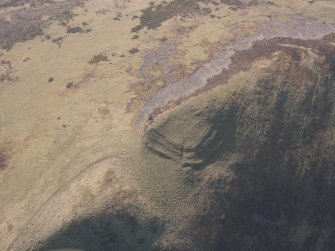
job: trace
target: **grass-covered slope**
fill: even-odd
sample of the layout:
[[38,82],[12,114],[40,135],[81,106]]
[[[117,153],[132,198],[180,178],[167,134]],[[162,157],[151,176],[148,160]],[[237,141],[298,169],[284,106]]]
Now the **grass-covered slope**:
[[147,130],[144,142],[148,148],[162,156],[192,167],[191,176],[197,177],[206,194],[207,200],[212,209],[207,214],[193,218],[193,227],[190,231],[204,251],[210,244],[201,243],[201,235],[211,232],[210,237],[216,236],[211,248],[219,250],[332,250],[335,234],[335,204],[333,198],[335,186],[335,160],[333,155],[335,151],[334,129],[335,123],[335,83],[333,38],[327,37],[321,42],[304,42],[289,40],[277,40],[273,52],[254,62],[253,70],[237,74],[226,84],[196,98],[192,98],[177,108],[159,117]]

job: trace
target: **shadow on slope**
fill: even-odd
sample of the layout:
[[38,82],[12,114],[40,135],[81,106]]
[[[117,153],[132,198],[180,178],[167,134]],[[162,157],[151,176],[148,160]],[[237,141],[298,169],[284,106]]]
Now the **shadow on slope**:
[[37,250],[41,251],[59,249],[80,249],[84,251],[138,250],[148,251],[152,250],[156,250],[155,245],[156,240],[160,237],[163,227],[158,221],[154,220],[146,222],[139,222],[136,217],[126,214],[121,214],[115,215],[105,214],[85,218],[71,223],[65,228],[56,233],[45,241]]
[[[236,89],[233,85],[216,90],[212,95],[203,95],[182,104],[172,112],[157,118],[148,129],[144,138],[146,147],[162,156],[191,166],[190,176],[198,178],[199,193],[208,206],[195,214],[191,219],[189,231],[195,250],[238,251],[280,251],[284,250],[295,251],[334,250],[335,240],[335,129],[335,67],[335,47],[322,41],[312,41],[304,42],[293,40],[278,39],[278,50],[273,52],[276,57],[266,69],[266,73],[257,79],[243,82]],[[185,156],[185,149],[190,151]],[[335,38],[328,37],[331,41]]]

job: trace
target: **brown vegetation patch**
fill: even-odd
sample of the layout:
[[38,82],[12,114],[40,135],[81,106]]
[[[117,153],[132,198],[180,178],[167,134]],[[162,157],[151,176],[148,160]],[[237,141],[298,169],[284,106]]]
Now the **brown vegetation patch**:
[[163,22],[172,18],[178,16],[186,17],[192,14],[208,15],[211,11],[209,8],[201,8],[198,2],[209,2],[206,0],[175,0],[168,3],[161,3],[155,6],[152,5],[147,8],[142,10],[142,14],[140,17],[140,24],[132,29],[132,32],[136,32],[146,27],[149,29],[154,29],[160,26]]
[[27,18],[20,16],[16,16],[14,22],[7,22],[3,20],[0,20],[0,48],[9,50],[14,44],[18,42],[23,42],[35,38],[35,37],[43,34],[42,27],[40,24],[35,22],[29,18]]
[[75,88],[76,86],[72,81],[66,84],[66,88],[71,89],[71,88]]
[[[22,6],[26,4],[30,4],[31,7],[36,6],[39,4],[41,4],[42,1],[34,0],[6,0],[1,3],[0,4],[0,9],[8,8],[11,7],[15,7]],[[53,3],[53,1],[51,0],[47,0],[42,2],[49,3]]]
[[170,2],[163,2],[156,5],[154,2],[150,2],[149,7],[142,10],[142,14],[140,17],[140,25],[133,27],[132,32],[136,32],[144,28],[154,29],[160,26],[165,21],[177,16],[180,16],[184,18],[195,14],[202,15],[211,15],[211,8],[205,7],[201,7],[199,3],[203,3],[210,4],[214,6],[222,5],[228,5],[234,10],[247,8],[252,5],[258,4],[257,0],[246,1],[234,0],[222,0],[218,1],[210,0],[174,0]]
[[[328,69],[330,72],[335,73],[335,47],[329,42],[334,42],[335,38],[333,35],[329,35],[320,40],[303,40],[288,38],[277,38],[256,42],[249,50],[239,51],[232,57],[232,62],[228,70],[225,69],[219,74],[208,80],[207,85],[199,89],[191,95],[174,101],[170,101],[167,106],[156,108],[149,117],[148,123],[151,123],[156,116],[180,104],[185,100],[191,97],[200,95],[200,94],[209,90],[219,85],[227,83],[231,77],[239,72],[249,70],[255,61],[264,58],[271,58],[274,52],[281,52],[285,54],[295,61],[300,61],[303,49],[298,47],[304,47],[307,49],[311,49],[318,54],[320,57],[326,59],[318,64],[322,64],[324,69]],[[304,68],[306,76],[309,74],[310,70],[306,68]],[[297,47],[291,47],[284,45],[292,45]]]
[[0,152],[0,170],[5,169],[6,163],[6,158],[3,152]]
[[98,111],[100,115],[103,119],[106,119],[111,117],[111,112],[109,108],[107,107],[100,107],[99,106]]
[[167,38],[163,37],[157,48],[146,50],[139,68],[138,76],[141,80],[137,82],[129,84],[129,89],[135,94],[129,101],[126,107],[126,112],[134,111],[137,107],[143,103],[143,98],[144,96],[148,97],[160,90],[165,86],[181,79],[188,74],[186,65],[184,64],[181,56],[183,52],[178,50],[177,46],[178,42],[172,39],[168,40]]
[[113,12],[109,9],[105,8],[101,9],[100,9],[94,12],[98,15],[104,15],[108,13],[109,13]]
[[1,171],[7,168],[8,162],[8,152],[6,148],[2,145],[0,145],[0,171]]
[[0,4],[0,9],[4,8],[13,7],[20,6],[24,5],[25,1],[23,0],[8,0],[10,1],[5,1],[1,3]]
[[77,27],[68,27],[67,31],[65,32],[70,33],[84,33],[85,31],[79,26],[75,26]]
[[0,83],[3,82],[7,81],[11,81],[12,79],[12,65],[10,60],[2,59],[0,57]]
[[64,37],[60,36],[61,37],[58,37],[54,39],[52,39],[52,43],[54,43],[58,45],[60,48],[63,41]]
[[108,59],[107,55],[104,54],[104,53],[100,53],[96,55],[89,61],[89,64],[96,64],[100,62],[107,61],[108,61]]
[[[15,43],[33,39],[38,36],[43,35],[43,29],[47,27],[52,23],[56,21],[63,25],[67,23],[72,19],[74,15],[72,9],[77,6],[82,4],[82,0],[73,0],[71,1],[66,1],[66,3],[58,3],[48,2],[49,4],[38,2],[39,6],[12,12],[6,14],[10,21],[8,21],[0,17],[0,48],[9,50]],[[47,15],[50,18],[47,20],[43,20],[43,15]],[[15,0],[10,2],[16,2]]]
[[[254,47],[238,54],[234,57],[230,70],[211,80],[213,85],[226,83],[225,75],[240,71],[247,70],[254,61],[269,57],[271,64],[255,71],[262,73],[248,83],[242,78],[243,88],[219,90],[207,95],[194,99],[165,116],[148,128],[145,138],[146,147],[163,158],[172,159],[181,164],[191,164],[196,171],[191,178],[206,177],[197,184],[201,189],[209,192],[204,195],[209,204],[208,213],[203,210],[192,219],[192,229],[189,234],[200,238],[194,238],[195,246],[202,246],[201,250],[245,250],[304,250],[308,251],[321,250],[332,250],[335,235],[334,194],[335,161],[334,156],[335,145],[334,136],[335,75],[333,70],[335,47],[323,40],[299,40],[278,38],[256,43]],[[202,125],[207,129],[203,135]],[[248,71],[244,78],[253,73]],[[212,242],[215,247],[207,247]],[[204,172],[198,176],[203,167]],[[308,229],[303,234],[301,230]],[[231,176],[225,177],[229,172]]]
[[140,49],[135,48],[133,48],[129,50],[129,53],[131,54],[135,54],[140,51],[138,50]]

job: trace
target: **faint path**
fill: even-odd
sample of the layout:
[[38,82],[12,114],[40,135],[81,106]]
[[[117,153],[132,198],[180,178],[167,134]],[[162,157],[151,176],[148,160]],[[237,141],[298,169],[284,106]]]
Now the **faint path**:
[[19,232],[16,237],[11,243],[6,250],[7,251],[11,250],[13,246],[22,234],[23,234],[23,230],[26,229],[30,222],[47,206],[47,204],[67,186],[68,186],[78,178],[80,177],[86,172],[93,167],[109,159],[119,157],[124,154],[110,154],[93,161],[88,164],[79,172],[71,178],[62,184],[60,184],[56,190],[49,196],[47,200],[44,201],[31,217],[26,220],[25,224],[21,227]]
[[[190,76],[180,82],[177,82],[165,88],[155,96],[150,99],[141,110],[140,114],[143,114],[137,118],[137,122],[141,123],[146,116],[150,114],[152,110],[167,103],[169,100],[186,96],[193,92],[208,82],[206,80],[210,77],[220,73],[223,68],[229,67],[231,57],[235,52],[237,50],[242,50],[247,48],[260,39],[269,38],[272,36],[267,37],[261,33],[253,36],[244,38],[236,42],[233,47],[215,57],[212,61],[205,65]],[[42,211],[54,197],[58,195],[62,190],[84,174],[90,169],[98,164],[115,157],[120,157],[120,154],[110,154],[93,161],[84,166],[82,170],[58,187],[41,205],[29,219],[28,218],[16,237],[8,247],[6,251],[10,250],[23,233],[23,231],[36,216]],[[67,0],[48,6],[43,6],[31,9],[28,9],[10,12],[0,14],[0,17],[11,14],[29,11],[41,10],[51,8],[57,5],[61,5],[67,2],[71,2],[76,0]],[[282,13],[274,16],[297,15],[303,14],[312,5],[308,5],[301,13]],[[327,32],[328,30],[335,31],[335,24],[325,24],[324,27],[328,27]],[[240,22],[240,23],[259,17],[265,17],[269,15],[259,15],[257,16],[251,17]],[[184,90],[181,92],[180,87],[181,82]],[[209,32],[203,35],[209,34],[213,32]],[[298,33],[297,38],[301,37]],[[176,91],[179,92],[176,97]],[[279,33],[275,34],[279,36]],[[137,11],[132,12],[136,13]]]

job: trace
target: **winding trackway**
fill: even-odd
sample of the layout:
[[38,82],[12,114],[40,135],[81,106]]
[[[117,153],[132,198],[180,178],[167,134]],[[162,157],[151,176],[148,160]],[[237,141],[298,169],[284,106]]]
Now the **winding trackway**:
[[[263,34],[262,32],[256,35],[240,39],[229,49],[219,54],[210,62],[206,64],[195,72],[190,76],[180,82],[177,82],[165,88],[155,96],[148,101],[141,110],[137,121],[140,122],[156,108],[166,105],[169,100],[174,100],[189,95],[206,84],[207,83],[207,79],[220,73],[225,68],[229,67],[230,62],[230,58],[234,55],[236,50],[244,50],[251,47],[254,42],[263,39],[272,38],[279,35],[283,35],[283,30],[279,28],[275,33],[268,35]],[[26,222],[19,232],[17,236],[6,250],[9,251],[18,239],[22,233],[22,230],[26,228],[31,221],[44,209],[49,202],[67,186],[71,184],[75,180],[81,176],[87,171],[96,165],[112,158],[120,157],[120,154],[115,155],[111,154],[93,161],[86,165],[81,171],[58,187],[50,197],[45,201],[41,205],[31,217]],[[32,9],[9,12],[0,14],[0,17],[11,14],[29,11],[33,11],[55,7],[55,5],[60,5],[67,2],[71,2],[74,0],[66,0],[50,6],[44,6]],[[335,31],[335,24],[325,24],[324,26],[326,33],[319,33],[317,37],[321,37]],[[301,31],[291,31],[298,33],[292,37],[297,38],[309,39],[314,37],[303,36]],[[279,14],[282,15],[299,15],[292,13],[288,13],[286,14]],[[184,88],[183,92],[181,92],[180,88],[181,84]],[[266,30],[266,26],[262,28]],[[175,92],[179,92],[177,96]],[[309,7],[308,5],[304,11]]]
[[118,157],[118,158],[122,156],[124,154],[110,154],[95,160],[86,165],[83,169],[71,178],[62,184],[49,196],[47,200],[42,203],[41,205],[30,218],[27,219],[25,223],[20,229],[19,233],[16,237],[7,248],[6,251],[10,251],[13,246],[22,234],[23,233],[23,229],[25,229],[34,218],[46,207],[49,202],[67,186],[68,186],[75,180],[81,176],[90,169],[99,164],[109,159]]

